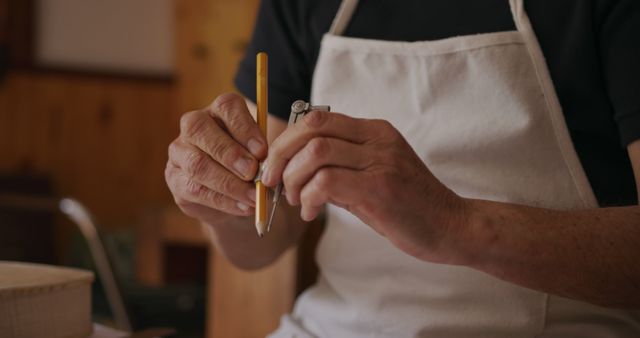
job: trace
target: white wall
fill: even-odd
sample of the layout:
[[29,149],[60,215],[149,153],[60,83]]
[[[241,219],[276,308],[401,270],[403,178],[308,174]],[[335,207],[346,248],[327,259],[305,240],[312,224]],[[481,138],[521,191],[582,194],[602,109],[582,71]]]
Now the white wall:
[[40,65],[83,70],[141,74],[142,75],[169,75],[173,73],[174,65],[174,37],[173,0],[37,0],[36,21],[36,62]]

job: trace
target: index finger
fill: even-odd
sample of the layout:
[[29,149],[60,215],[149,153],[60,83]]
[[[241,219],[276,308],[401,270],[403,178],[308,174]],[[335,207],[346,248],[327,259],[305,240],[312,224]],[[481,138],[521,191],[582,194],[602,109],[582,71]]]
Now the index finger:
[[243,97],[234,93],[228,93],[220,95],[216,98],[209,108],[209,112],[212,117],[222,124],[234,140],[243,145],[258,159],[262,159],[266,156],[267,148],[267,142],[265,137],[261,132],[256,122],[249,111],[246,103]]
[[286,129],[271,145],[269,149],[269,154],[265,162],[262,178],[263,183],[268,186],[273,186],[277,184],[288,161],[312,139],[318,137],[329,137],[341,139],[353,143],[361,144],[367,142],[371,137],[372,133],[370,126],[372,120],[356,119],[340,113],[317,111],[313,111],[304,116],[301,121]]

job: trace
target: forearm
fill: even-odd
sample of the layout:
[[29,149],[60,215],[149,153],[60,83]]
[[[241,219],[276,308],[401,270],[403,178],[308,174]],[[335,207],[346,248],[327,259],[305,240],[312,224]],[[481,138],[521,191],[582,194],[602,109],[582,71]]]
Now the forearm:
[[212,229],[212,240],[216,249],[237,267],[248,270],[255,270],[266,266],[273,262],[285,251],[296,244],[305,228],[305,224],[297,216],[297,209],[287,206],[286,203],[281,203],[276,214],[271,231],[261,238],[257,236],[253,217],[226,216],[225,220],[202,221]]
[[463,256],[461,263],[508,281],[537,290],[606,306],[625,307],[640,307],[640,210],[639,206],[567,211],[557,211],[489,201],[469,200],[469,236],[464,243],[460,243]]

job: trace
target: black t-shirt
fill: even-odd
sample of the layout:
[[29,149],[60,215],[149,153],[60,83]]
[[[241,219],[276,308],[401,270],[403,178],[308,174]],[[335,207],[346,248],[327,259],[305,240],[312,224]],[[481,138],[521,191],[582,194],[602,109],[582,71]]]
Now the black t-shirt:
[[[574,145],[601,206],[616,205],[631,205],[637,203],[635,184],[626,146],[640,137],[640,0],[525,0],[525,7],[546,58]],[[321,38],[328,30],[340,4],[341,0],[262,0],[253,37],[236,77],[236,85],[243,94],[255,101],[255,55],[259,50],[270,53],[269,101],[271,114],[288,119],[291,103],[298,99],[309,100],[312,76],[319,50]],[[507,0],[362,0],[345,32],[346,36],[373,39],[405,41],[437,40],[454,36],[513,30],[515,26]]]

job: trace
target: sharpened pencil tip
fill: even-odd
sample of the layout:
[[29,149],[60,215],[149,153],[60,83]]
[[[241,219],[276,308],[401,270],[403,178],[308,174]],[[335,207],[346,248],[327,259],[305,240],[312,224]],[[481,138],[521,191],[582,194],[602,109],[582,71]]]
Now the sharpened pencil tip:
[[258,233],[258,236],[261,238],[263,238],[264,235],[262,233]]

